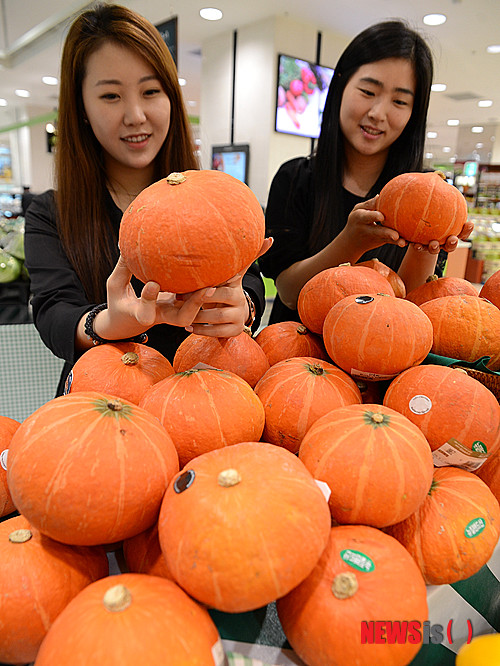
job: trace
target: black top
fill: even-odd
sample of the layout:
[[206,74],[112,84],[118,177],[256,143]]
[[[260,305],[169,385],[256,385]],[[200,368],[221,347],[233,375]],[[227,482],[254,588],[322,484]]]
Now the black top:
[[[88,301],[81,284],[62,247],[57,230],[54,190],[49,190],[33,199],[25,220],[25,244],[26,266],[30,276],[34,323],[45,345],[57,356],[66,361],[56,395],[62,395],[65,378],[80,354],[75,348],[75,334],[78,323],[82,316],[97,304]],[[190,334],[183,328],[160,323],[148,330],[148,345],[158,350],[171,361],[179,344]],[[258,266],[254,262],[243,278],[243,287],[249,293],[256,307],[256,317],[253,327],[254,331],[258,328],[265,305],[264,285]],[[118,260],[119,253],[117,242],[122,213],[109,194],[106,203],[113,229],[112,247],[116,248],[114,262]],[[133,277],[132,284],[136,294],[140,295],[143,283]]]
[[[296,262],[307,258],[313,254],[309,249],[309,240],[313,219],[315,204],[314,176],[310,157],[299,157],[286,162],[280,167],[271,184],[266,212],[266,236],[274,237],[274,243],[268,252],[258,260],[263,275],[275,280],[281,272]],[[397,272],[407,249],[391,244],[384,245],[368,251],[358,261],[365,261],[375,257]],[[284,305],[277,294],[274,301],[269,323],[291,320],[299,321],[297,310],[291,310]],[[331,240],[337,236],[346,225],[348,216],[355,205],[370,198],[357,196],[343,189],[343,209],[345,213],[342,225],[334,231]]]

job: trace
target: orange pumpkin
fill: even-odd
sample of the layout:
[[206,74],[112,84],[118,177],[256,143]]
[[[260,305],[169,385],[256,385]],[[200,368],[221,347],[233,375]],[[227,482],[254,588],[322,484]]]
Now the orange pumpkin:
[[394,292],[388,281],[378,272],[369,267],[347,264],[342,265],[324,270],[314,276],[304,285],[299,293],[297,304],[297,309],[301,322],[310,330],[318,334],[322,334],[324,321],[329,311],[334,305],[347,296],[354,294],[368,294],[385,293],[394,296]]
[[419,305],[435,298],[460,294],[465,294],[474,296],[478,296],[478,292],[474,285],[464,278],[454,277],[439,277],[436,275],[430,275],[425,282],[412,290],[406,296],[407,300]]
[[317,420],[306,433],[299,450],[299,458],[315,478],[326,483],[331,491],[329,505],[334,520],[340,524],[364,524],[376,527],[383,527],[400,521],[415,512],[424,500],[432,481],[434,467],[430,447],[420,430],[405,417],[393,410],[383,406],[362,404],[335,409]]
[[494,273],[488,278],[480,289],[479,296],[488,300],[495,306],[500,309],[500,269]]
[[259,608],[287,593],[307,576],[317,562],[327,543],[331,521],[327,503],[321,491],[307,470],[297,457],[285,449],[263,442],[243,442],[198,456],[170,484],[165,494],[158,523],[160,543],[169,568],[177,582],[194,598],[211,607],[226,612],[243,612]]
[[477,475],[455,467],[443,467],[435,469],[433,482],[426,499],[417,512],[402,522],[387,528],[387,532],[399,540],[415,559],[425,579],[428,584],[449,584],[472,576],[489,560],[500,536],[500,510],[498,501],[486,484]]
[[163,292],[184,293],[223,283],[245,269],[257,258],[264,240],[265,226],[262,207],[249,187],[236,178],[217,170],[193,170],[180,173],[174,173],[144,189],[125,211],[120,225],[119,244],[122,256],[132,273],[143,282],[156,281]]
[[497,452],[488,458],[475,473],[479,477],[485,482],[500,503],[500,452]]
[[500,370],[500,310],[490,302],[477,296],[463,295],[437,298],[422,304],[420,307],[430,320],[433,328],[433,337],[432,352],[441,356],[473,362],[484,356],[489,356],[490,360],[487,364],[488,368],[495,371]]
[[265,414],[265,425],[262,440],[287,448],[291,452],[296,453],[306,432],[317,419],[334,408],[361,402],[361,394],[354,380],[346,373],[330,363],[309,357],[294,357],[273,365],[257,384],[255,391],[264,406]]
[[393,290],[396,297],[405,298],[406,294],[406,287],[404,282],[396,272],[377,258],[355,263],[356,266],[366,266],[375,270],[388,280]]
[[467,204],[465,198],[459,190],[447,182],[441,172],[403,173],[390,180],[381,190],[377,203],[377,208],[385,217],[384,225],[394,229],[407,241],[426,245],[432,240],[437,240],[442,245],[450,235],[458,235],[467,220]]
[[161,551],[158,534],[158,526],[156,521],[152,526],[137,535],[123,541],[123,553],[126,564],[130,572],[147,574],[167,578],[173,581],[173,576],[169,570],[165,559]]
[[294,357],[311,357],[323,360],[328,360],[328,358],[321,337],[308,330],[303,324],[293,321],[286,321],[264,326],[254,339],[262,348],[271,366],[278,362]]
[[0,662],[10,664],[25,663],[34,661],[41,643],[51,625],[59,614],[77,593],[93,581],[108,575],[109,563],[104,549],[67,546],[40,534],[23,516],[15,516],[0,523],[0,628]]
[[323,337],[327,352],[334,363],[356,378],[379,381],[392,378],[407,368],[421,363],[428,354],[432,345],[432,326],[427,316],[417,306],[406,300],[380,294],[372,295],[354,295],[346,297],[331,309],[324,322]]
[[8,488],[6,471],[7,467],[7,460],[9,444],[14,434],[21,424],[10,417],[0,416],[0,518],[13,512],[15,508]]
[[270,366],[266,355],[256,341],[252,337],[249,328],[237,336],[226,338],[220,338],[201,335],[191,334],[179,345],[173,360],[173,367],[175,372],[184,372],[198,366],[199,364],[222,370],[233,372],[242,378],[253,387]]
[[19,511],[41,532],[63,543],[85,545],[114,543],[143,531],[156,520],[165,488],[178,469],[178,459],[174,444],[163,426],[150,413],[136,405],[95,392],[78,392],[52,399],[25,419],[12,439],[9,451],[7,477],[13,500]]
[[237,375],[228,371],[201,368],[175,374],[156,384],[146,393],[141,402],[142,407],[158,418],[172,438],[178,453],[181,469],[195,457],[203,453],[243,441],[259,440],[263,432],[265,416],[263,405],[249,384]]
[[422,625],[428,618],[426,587],[419,569],[407,551],[393,538],[370,526],[337,526],[332,528],[328,545],[311,574],[291,592],[277,601],[278,615],[287,638],[296,653],[309,666],[357,665],[362,666],[402,666],[409,663],[422,646],[420,640],[374,640],[374,628],[382,619],[388,636],[392,623],[402,628],[404,635],[411,636],[411,632],[421,631]]
[[142,574],[123,574],[109,577],[91,584],[73,599],[59,616],[44,640],[36,661],[36,666],[74,666],[76,655],[80,664],[105,664],[109,666],[136,666],[141,663],[150,666],[178,666],[223,663],[224,650],[216,627],[207,611],[194,601],[175,583],[166,579]]
[[76,362],[66,382],[65,393],[73,393],[79,391],[96,391],[108,394],[138,404],[146,390],[155,383],[175,372],[171,364],[160,352],[146,345],[130,342],[117,342],[94,346],[85,352]]
[[473,471],[489,456],[500,448],[500,406],[492,392],[480,382],[467,374],[463,369],[430,364],[413,367],[403,372],[391,382],[384,396],[384,404],[402,414],[420,428],[434,452],[434,461],[437,466],[454,465]]

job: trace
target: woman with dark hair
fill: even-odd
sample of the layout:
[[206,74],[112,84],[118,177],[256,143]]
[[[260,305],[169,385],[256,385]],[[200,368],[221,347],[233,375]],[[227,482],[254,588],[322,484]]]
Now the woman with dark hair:
[[[191,331],[212,336],[227,337],[239,334],[246,324],[258,325],[265,304],[263,283],[257,264],[252,265],[244,276],[236,276],[225,284],[178,298],[174,294],[160,293],[158,284],[151,282],[144,285],[134,278],[120,258],[117,241],[122,214],[135,197],[146,187],[171,173],[199,168],[197,157],[174,62],[160,34],[150,22],[125,7],[103,4],[84,12],[70,25],[62,53],[55,170],[56,190],[50,190],[33,200],[26,218],[26,265],[30,275],[34,321],[44,343],[66,362],[57,393],[61,393],[66,375],[78,356],[97,342],[130,339],[144,340],[146,330],[149,343],[171,360],[179,344]],[[203,303],[217,304],[201,311]]]
[[[400,173],[422,171],[427,112],[433,75],[432,53],[421,36],[401,21],[386,21],[368,28],[355,37],[342,54],[336,66],[327,97],[317,149],[312,156],[292,159],[281,166],[271,184],[266,212],[266,234],[274,238],[273,247],[259,262],[263,274],[275,280],[277,293],[269,323],[298,319],[296,308],[298,294],[305,283],[322,270],[348,262],[352,264],[375,257],[398,272],[409,290],[422,283],[435,269],[440,247],[438,241],[431,241],[427,247],[408,243],[395,231],[380,224],[384,218],[376,208],[376,196],[387,182]],[[450,235],[443,249],[449,252],[457,248],[458,238]],[[472,223],[467,223],[458,237],[467,238],[472,229]]]

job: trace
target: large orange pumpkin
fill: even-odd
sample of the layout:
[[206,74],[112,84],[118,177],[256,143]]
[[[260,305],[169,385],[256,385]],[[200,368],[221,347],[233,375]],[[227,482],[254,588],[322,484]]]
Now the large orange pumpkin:
[[430,320],[433,328],[433,337],[432,352],[445,357],[473,362],[484,356],[489,356],[490,360],[487,364],[488,368],[495,371],[500,370],[500,310],[490,302],[477,296],[463,295],[437,298],[422,304],[420,307]]
[[143,531],[156,520],[163,494],[169,481],[179,468],[176,450],[166,430],[153,415],[136,405],[95,392],[79,392],[52,399],[25,419],[12,439],[9,451],[7,477],[13,500],[18,510],[41,532],[61,542],[79,545],[93,545],[117,542]]
[[75,595],[92,582],[109,574],[109,563],[104,549],[67,546],[40,534],[22,515],[7,519],[0,524],[0,662],[14,664],[32,662],[35,658],[41,643],[52,623]]
[[263,432],[265,416],[262,403],[248,383],[236,374],[228,371],[201,368],[175,374],[156,384],[146,393],[141,402],[141,406],[159,419],[172,438],[178,453],[181,468],[185,466],[191,459],[203,453],[243,441],[259,440]]
[[287,448],[291,452],[296,453],[305,434],[312,424],[324,414],[338,407],[361,402],[361,393],[353,379],[342,370],[330,363],[309,357],[294,357],[275,364],[268,370],[255,387],[255,391],[264,406],[265,414],[265,425],[262,440]]
[[205,666],[224,663],[224,650],[216,627],[207,611],[194,601],[172,581],[163,578],[141,574],[123,574],[109,577],[91,584],[73,599],[59,616],[44,640],[36,661],[36,666],[93,666],[99,664],[110,666],[136,666],[141,663],[150,666]]
[[479,296],[488,300],[500,309],[500,269],[494,273],[488,278],[480,289]]
[[434,461],[437,466],[454,465],[473,471],[489,456],[500,448],[500,406],[492,392],[488,388],[461,369],[438,365],[429,364],[413,367],[403,372],[393,380],[387,389],[383,401],[385,405],[401,413],[421,429],[434,453]]
[[7,483],[7,477],[6,473],[7,465],[8,450],[10,442],[14,434],[21,424],[10,417],[0,416],[0,517],[6,516],[15,510]]
[[151,527],[140,533],[123,541],[122,545],[124,558],[129,572],[140,573],[163,577],[173,580],[172,574],[169,570],[165,559],[161,551],[158,534],[158,526],[156,522]]
[[405,417],[393,410],[383,406],[362,404],[335,409],[317,420],[306,433],[299,450],[299,458],[315,478],[327,483],[331,491],[329,505],[334,520],[340,524],[364,524],[376,527],[383,527],[400,521],[415,512],[424,500],[432,481],[434,467],[430,447],[420,430]]
[[86,351],[76,362],[66,382],[66,393],[71,393],[79,391],[96,391],[108,394],[138,404],[146,390],[155,383],[175,372],[171,364],[160,352],[146,345],[130,342],[116,342],[96,346]]
[[400,276],[392,269],[377,258],[374,258],[369,260],[358,262],[354,265],[359,266],[366,266],[375,270],[388,280],[393,290],[396,297],[405,298],[406,294],[406,287],[404,282]]
[[446,182],[442,173],[438,172],[413,173],[401,174],[390,180],[381,190],[377,203],[378,210],[383,213],[385,220],[383,224],[397,230],[401,237],[408,241],[426,245],[432,240],[437,240],[442,245],[450,235],[458,235],[467,220],[467,204],[464,196],[458,189]]
[[435,298],[460,294],[465,294],[474,296],[478,296],[478,291],[474,285],[466,279],[457,277],[439,277],[436,275],[430,275],[425,282],[412,290],[406,296],[407,300],[419,305]]
[[[299,657],[309,666],[403,666],[409,663],[421,647],[420,637],[423,623],[428,619],[426,587],[420,571],[407,551],[393,538],[374,528],[367,526],[337,526],[332,528],[328,545],[312,573],[291,592],[277,601],[278,615],[287,638]],[[374,629],[381,621],[387,635],[400,631],[406,640],[374,640]]]
[[297,309],[301,322],[310,330],[318,334],[322,334],[324,320],[330,309],[338,302],[347,296],[354,294],[367,294],[384,293],[394,296],[394,292],[388,281],[378,272],[369,267],[347,264],[342,265],[324,270],[314,276],[304,285],[299,293],[297,304]]
[[500,502],[500,452],[497,451],[496,453],[489,457],[483,465],[475,472],[477,476],[481,478],[488,486],[499,502]]
[[252,337],[250,332],[244,331],[236,336],[228,338],[220,338],[194,334],[189,335],[178,347],[173,360],[173,367],[175,372],[184,372],[198,366],[199,364],[222,370],[233,372],[242,378],[253,388],[261,376],[270,368],[266,354]]
[[168,487],[161,508],[158,526],[161,547],[174,578],[190,595],[211,607],[226,612],[243,612],[259,608],[287,593],[307,576],[317,562],[327,543],[331,520],[327,502],[311,475],[297,457],[285,449],[263,442],[244,442],[203,454],[192,460]]
[[265,227],[262,207],[249,187],[236,178],[217,170],[193,170],[180,173],[174,173],[144,189],[125,211],[120,225],[119,244],[122,256],[132,273],[143,282],[154,281],[159,284],[162,291],[184,293],[223,283],[250,265],[257,257],[264,241]]
[[255,340],[261,347],[265,353],[269,363],[271,366],[278,362],[294,357],[312,357],[323,360],[328,360],[327,354],[320,336],[311,332],[303,324],[293,321],[285,321],[268,325],[261,329],[255,338]]
[[421,363],[428,354],[432,345],[432,325],[427,316],[411,302],[382,294],[348,296],[334,306],[329,312],[324,322],[323,337],[326,349],[332,361],[352,376],[370,380],[383,380],[392,378],[407,368]]
[[426,499],[417,512],[404,521],[385,529],[404,545],[417,562],[427,583],[436,585],[451,583],[470,577],[480,569],[490,558],[500,536],[500,510],[498,501],[486,484],[477,475],[455,467],[443,467],[435,469],[433,482]]

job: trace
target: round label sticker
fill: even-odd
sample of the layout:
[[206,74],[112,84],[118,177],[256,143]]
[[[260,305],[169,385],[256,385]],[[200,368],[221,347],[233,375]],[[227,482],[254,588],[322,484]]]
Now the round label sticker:
[[411,411],[415,414],[420,415],[428,413],[432,407],[432,402],[430,398],[424,395],[416,395],[411,398],[409,402],[409,407]]
[[8,449],[4,449],[0,454],[0,465],[6,472],[7,468],[7,465]]
[[486,526],[486,521],[481,517],[477,517],[479,518],[474,519],[468,523],[464,531],[466,538],[472,538],[480,534],[484,530]]
[[375,566],[374,562],[366,555],[362,552],[350,549],[346,549],[341,551],[340,555],[342,560],[350,566],[356,570],[366,572],[370,572],[374,570]]
[[487,453],[487,449],[486,445],[482,442],[478,440],[477,440],[473,442],[472,447],[472,451],[479,453],[483,453],[485,454]]

